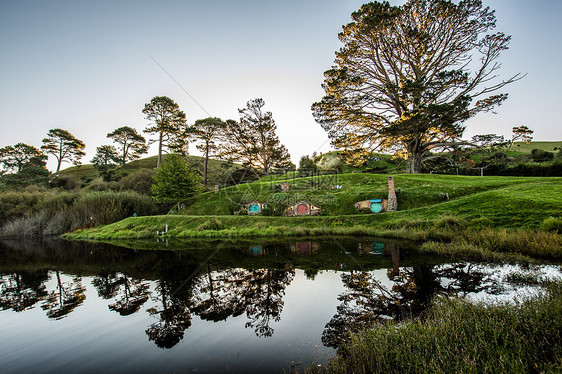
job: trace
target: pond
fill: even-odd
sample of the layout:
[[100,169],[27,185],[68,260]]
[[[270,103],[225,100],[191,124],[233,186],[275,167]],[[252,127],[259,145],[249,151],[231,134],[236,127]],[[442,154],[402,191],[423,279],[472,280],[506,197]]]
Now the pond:
[[437,257],[416,254],[416,246],[408,242],[368,238],[334,238],[322,240],[314,239],[231,241],[129,241],[116,245],[55,240],[39,242],[0,242],[0,358],[3,373],[89,373],[94,372],[127,373],[211,372],[278,373],[315,364],[323,364],[336,352],[347,332],[384,320],[400,321],[421,314],[435,296],[443,294],[461,295],[476,300],[508,300],[538,292],[527,279],[561,277],[560,267],[554,265],[524,266],[496,265],[447,261]]

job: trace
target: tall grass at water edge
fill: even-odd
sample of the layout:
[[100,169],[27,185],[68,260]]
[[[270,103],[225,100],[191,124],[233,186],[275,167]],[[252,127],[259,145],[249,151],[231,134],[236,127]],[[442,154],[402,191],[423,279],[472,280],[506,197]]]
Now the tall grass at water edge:
[[546,284],[544,294],[520,302],[492,304],[472,303],[462,299],[436,299],[426,315],[421,318],[398,325],[390,324],[378,324],[357,334],[352,335],[340,353],[323,367],[309,367],[304,373],[533,373],[561,373],[562,366],[562,281]]
[[152,198],[131,191],[117,192],[104,191],[102,192],[78,193],[65,193],[58,195],[28,196],[26,202],[29,207],[28,213],[5,220],[0,228],[0,237],[37,237],[49,235],[57,235],[74,230],[112,223],[131,216],[135,213],[139,215],[150,215],[156,213],[156,206]]

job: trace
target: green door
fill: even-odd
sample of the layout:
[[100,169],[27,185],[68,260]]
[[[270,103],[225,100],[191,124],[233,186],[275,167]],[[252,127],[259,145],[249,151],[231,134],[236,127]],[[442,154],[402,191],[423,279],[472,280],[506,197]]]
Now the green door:
[[382,211],[382,204],[379,202],[372,202],[370,206],[371,211],[374,213],[378,213]]

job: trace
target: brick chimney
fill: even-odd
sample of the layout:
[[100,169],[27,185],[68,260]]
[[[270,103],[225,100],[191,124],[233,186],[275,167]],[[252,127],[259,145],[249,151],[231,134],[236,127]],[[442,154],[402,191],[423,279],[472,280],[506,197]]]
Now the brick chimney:
[[388,196],[387,211],[396,211],[398,206],[397,199],[394,186],[394,177],[390,176],[389,178],[388,176],[388,188],[389,186]]

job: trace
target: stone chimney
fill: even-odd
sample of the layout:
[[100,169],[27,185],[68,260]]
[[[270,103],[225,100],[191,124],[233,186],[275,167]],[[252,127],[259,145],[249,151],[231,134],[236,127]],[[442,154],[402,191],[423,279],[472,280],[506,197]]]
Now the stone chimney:
[[388,188],[389,186],[388,196],[387,211],[396,211],[398,206],[397,199],[394,186],[394,179],[391,175],[389,178],[388,176]]

